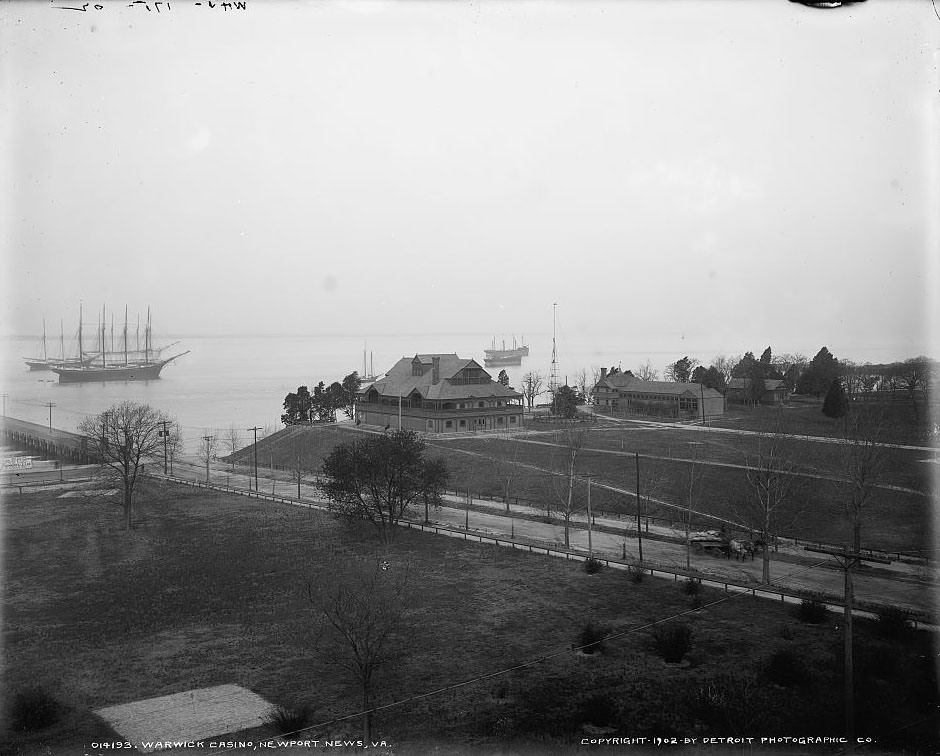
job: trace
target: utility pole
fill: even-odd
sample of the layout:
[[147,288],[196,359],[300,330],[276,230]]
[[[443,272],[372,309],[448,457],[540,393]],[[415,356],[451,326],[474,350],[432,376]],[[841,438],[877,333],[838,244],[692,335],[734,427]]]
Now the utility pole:
[[163,429],[160,433],[164,440],[164,475],[168,475],[168,438],[169,434],[167,427],[168,421],[166,420],[161,421]]
[[704,427],[706,424],[705,406],[704,399],[704,384],[700,383],[701,410],[702,420],[702,426]]
[[[257,426],[246,430],[254,432],[254,469],[255,487],[255,491],[258,492],[258,471],[257,448],[257,431],[263,429]],[[250,477],[249,478],[249,490],[251,490]]]
[[206,441],[206,482],[208,485],[210,478],[210,466],[209,466],[211,450],[210,445],[211,440],[215,437],[211,436],[205,436],[201,437]]
[[47,402],[46,405],[49,410],[49,429],[51,433],[53,429],[52,426],[52,408],[56,405],[52,402]]
[[639,457],[638,452],[635,452],[636,472],[636,518],[639,560],[642,564],[643,559],[642,548],[642,536],[640,514],[641,501],[640,486]]
[[846,753],[852,753],[855,749],[854,692],[853,635],[853,618],[852,614],[854,595],[852,572],[859,563],[867,561],[890,565],[891,560],[872,556],[864,556],[860,553],[852,551],[847,546],[841,550],[818,547],[804,547],[807,551],[827,554],[834,557],[845,574],[844,594],[844,702],[846,737],[847,742]]
[[549,385],[549,391],[552,397],[553,407],[554,412],[555,394],[558,388],[557,354],[556,345],[556,313],[557,303],[553,303],[553,329],[552,352],[552,356]]

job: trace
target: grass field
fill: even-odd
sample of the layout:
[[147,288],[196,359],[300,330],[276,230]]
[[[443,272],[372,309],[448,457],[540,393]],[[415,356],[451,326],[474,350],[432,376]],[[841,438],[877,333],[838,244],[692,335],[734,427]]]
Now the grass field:
[[[604,423],[585,423],[586,438],[575,469],[580,478],[590,475],[594,484],[592,503],[596,511],[635,513],[635,497],[603,490],[604,484],[631,492],[636,489],[635,451],[640,454],[640,486],[644,494],[673,506],[653,506],[646,513],[671,521],[682,522],[689,498],[689,474],[694,462],[698,478],[693,491],[693,509],[741,523],[746,501],[754,499],[743,468],[754,459],[758,439],[755,435],[689,428],[676,424],[666,427]],[[528,441],[476,436],[431,440],[432,452],[446,458],[451,475],[450,488],[501,498],[509,463],[515,463],[510,495],[539,507],[547,503],[558,510],[565,481],[544,471],[561,471],[565,468],[564,430],[551,431],[551,424],[539,423]],[[936,455],[923,450],[886,448],[882,484],[863,511],[863,545],[872,548],[928,555],[932,554],[930,495]],[[842,481],[841,446],[828,442],[796,439],[786,445],[796,473],[792,495],[780,517],[778,535],[841,544],[850,538],[851,526],[844,509],[850,495],[849,486]],[[259,444],[259,459],[263,467],[268,461],[291,469],[301,448],[306,465],[316,469],[335,444],[356,438],[348,427],[291,427]],[[786,432],[819,436],[818,407],[809,416],[803,407],[783,411]],[[781,414],[779,410],[758,407],[745,423],[762,429]],[[575,491],[575,505],[584,509],[587,486],[582,482]],[[715,527],[715,521],[699,517],[695,527]],[[240,450],[238,457],[250,463],[251,449]],[[825,416],[830,434],[836,427]],[[732,418],[728,425],[743,424]],[[899,423],[904,414],[893,417]]]
[[[801,622],[784,606],[746,597],[711,604],[725,595],[704,589],[690,597],[679,584],[649,578],[638,584],[615,570],[589,575],[575,563],[402,530],[393,546],[378,548],[368,531],[341,524],[315,511],[148,481],[140,493],[131,533],[122,531],[120,509],[95,498],[56,499],[55,492],[7,496],[4,614],[5,688],[12,693],[38,684],[67,708],[61,722],[37,733],[5,733],[4,754],[79,753],[93,741],[114,737],[90,712],[95,708],[223,683],[237,683],[276,703],[308,703],[319,722],[358,712],[359,690],[330,660],[341,651],[323,640],[318,616],[306,597],[306,583],[339,581],[338,558],[388,561],[392,570],[409,567],[414,594],[415,630],[403,662],[378,678],[377,703],[388,703],[537,659],[544,661],[386,711],[376,717],[373,735],[393,744],[392,753],[505,753],[569,753],[588,732],[610,732],[620,736],[691,736],[777,733],[840,734],[841,640],[835,616],[818,626]],[[938,722],[936,684],[928,637],[910,632],[901,642],[880,637],[876,623],[857,622],[859,734],[876,738],[881,749],[931,753]],[[692,648],[682,665],[665,665],[655,648],[653,624],[685,611],[680,621],[692,628]],[[588,620],[612,631],[603,653],[590,656],[570,651]],[[315,737],[359,736],[357,721],[314,732]]]

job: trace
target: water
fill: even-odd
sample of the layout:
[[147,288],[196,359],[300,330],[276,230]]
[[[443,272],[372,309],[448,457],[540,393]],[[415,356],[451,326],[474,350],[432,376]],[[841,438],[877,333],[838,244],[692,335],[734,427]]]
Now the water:
[[[0,342],[0,393],[5,393],[6,415],[41,424],[49,424],[50,402],[53,427],[75,431],[81,420],[125,399],[146,403],[173,416],[182,428],[186,450],[194,450],[201,435],[225,433],[232,425],[247,439],[246,429],[257,425],[272,431],[279,428],[284,396],[302,384],[311,388],[322,379],[327,385],[355,370],[363,372],[363,348],[372,353],[375,372],[381,376],[401,357],[423,352],[454,353],[483,363],[483,349],[491,345],[493,334],[448,334],[370,337],[354,336],[210,337],[184,337],[166,355],[187,349],[191,352],[163,369],[160,380],[141,382],[58,383],[55,373],[28,370],[22,358],[39,355],[41,346],[37,338],[11,338]],[[568,338],[558,338],[559,380],[574,383],[576,372],[596,366],[622,363],[625,368],[641,364],[648,356],[599,349],[586,342],[568,343]],[[525,338],[531,349],[521,366],[488,368],[494,378],[505,368],[512,386],[520,388],[525,372],[539,370],[547,387],[551,363],[552,337],[550,333]],[[683,355],[662,354],[657,368]],[[506,337],[507,346],[512,346],[512,336]]]

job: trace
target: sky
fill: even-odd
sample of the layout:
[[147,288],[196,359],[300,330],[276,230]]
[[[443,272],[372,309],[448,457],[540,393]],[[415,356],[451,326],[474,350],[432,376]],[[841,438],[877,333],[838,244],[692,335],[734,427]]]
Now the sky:
[[75,0],[0,3],[2,128],[0,335],[40,334],[43,322],[77,324],[80,302],[90,323],[103,306],[116,313],[152,310],[163,334],[271,334],[550,333],[554,311],[570,338],[706,355],[764,349],[813,355],[824,343],[837,355],[876,361],[940,354],[938,232],[939,19],[930,2],[867,2],[825,11],[782,0],[759,2],[289,2],[249,0],[244,11],[185,0],[164,5],[101,1],[99,9]]

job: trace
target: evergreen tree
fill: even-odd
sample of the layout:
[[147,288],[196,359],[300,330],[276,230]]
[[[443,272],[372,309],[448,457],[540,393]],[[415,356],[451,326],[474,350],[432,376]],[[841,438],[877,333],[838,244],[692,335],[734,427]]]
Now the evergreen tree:
[[830,352],[824,345],[801,375],[797,387],[797,392],[803,394],[811,394],[818,397],[828,390],[832,382],[840,376],[841,368],[837,359]]
[[840,378],[836,377],[832,382],[828,390],[823,404],[822,411],[827,417],[834,418],[840,418],[846,415],[849,409],[848,401]]

